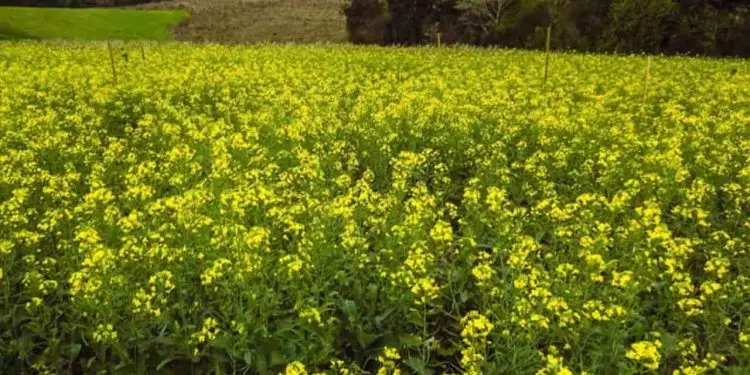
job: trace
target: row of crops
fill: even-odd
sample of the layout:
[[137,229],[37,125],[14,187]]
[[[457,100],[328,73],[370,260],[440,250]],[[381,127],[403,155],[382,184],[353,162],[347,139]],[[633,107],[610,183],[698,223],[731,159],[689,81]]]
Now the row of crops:
[[41,374],[71,373],[482,374],[748,373],[750,366],[750,67],[749,61],[643,57],[557,54],[551,57],[548,82],[543,86],[543,53],[471,48],[241,47],[171,45],[133,47],[128,60],[96,44],[61,45],[2,43],[0,53],[0,369]]

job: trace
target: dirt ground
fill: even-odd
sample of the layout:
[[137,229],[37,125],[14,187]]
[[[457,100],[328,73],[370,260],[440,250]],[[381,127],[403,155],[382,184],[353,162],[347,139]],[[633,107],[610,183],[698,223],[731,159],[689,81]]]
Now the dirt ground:
[[284,43],[288,42],[301,43],[327,42],[336,43],[343,43],[347,41],[344,16],[340,9],[339,0],[169,0],[138,6],[142,8],[184,8],[189,10],[190,16],[175,29],[177,39],[204,42],[235,43],[250,43],[269,42]]

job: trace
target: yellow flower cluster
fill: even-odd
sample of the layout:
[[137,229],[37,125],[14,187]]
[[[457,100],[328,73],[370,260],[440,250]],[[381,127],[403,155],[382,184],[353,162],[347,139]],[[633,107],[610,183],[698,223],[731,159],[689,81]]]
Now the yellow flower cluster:
[[220,332],[220,328],[218,326],[218,322],[213,317],[207,317],[203,322],[202,329],[193,336],[197,343],[202,343],[209,342],[215,339],[217,334]]
[[[550,353],[545,355],[542,353],[540,353],[545,363],[544,367],[536,372],[536,375],[573,375],[573,372],[569,368],[564,365],[564,361],[563,357],[554,355],[558,353],[558,349],[554,346],[550,348]],[[586,375],[586,372],[582,372],[582,375]]]
[[114,328],[112,324],[99,324],[96,329],[93,333],[93,337],[94,341],[98,342],[102,342],[113,341],[117,339],[118,335]]
[[626,357],[641,364],[646,368],[652,370],[658,369],[661,358],[659,351],[662,345],[658,339],[654,341],[641,341],[633,343],[627,353]]
[[490,322],[488,318],[476,311],[471,311],[461,319],[462,328],[461,335],[464,346],[461,352],[461,365],[467,374],[483,374],[482,366],[486,359],[486,354],[488,342],[487,338],[494,328],[494,324]]
[[309,307],[308,308],[302,309],[299,313],[299,317],[303,320],[309,324],[322,325],[322,321],[320,312],[317,308]]
[[495,273],[494,269],[491,262],[491,257],[487,252],[483,252],[478,255],[478,263],[472,268],[471,272],[475,279],[476,279],[479,286],[485,286],[492,278]]
[[726,356],[708,353],[701,359],[698,353],[696,344],[690,339],[686,339],[679,342],[677,346],[681,357],[681,366],[673,371],[671,375],[695,375],[713,373],[721,363],[725,361]]
[[399,375],[402,373],[397,364],[397,361],[401,359],[397,349],[390,347],[385,347],[383,350],[383,354],[377,357],[377,359],[380,365],[377,372],[378,375]]
[[286,366],[284,372],[280,373],[280,375],[307,375],[308,373],[304,364],[298,361],[296,361],[291,363]]
[[169,294],[175,287],[173,280],[173,274],[169,271],[160,271],[149,278],[149,287],[148,291],[141,289],[137,290],[135,297],[132,299],[133,313],[136,314],[142,313],[151,314],[156,317],[160,316],[162,311],[160,306],[166,306]]

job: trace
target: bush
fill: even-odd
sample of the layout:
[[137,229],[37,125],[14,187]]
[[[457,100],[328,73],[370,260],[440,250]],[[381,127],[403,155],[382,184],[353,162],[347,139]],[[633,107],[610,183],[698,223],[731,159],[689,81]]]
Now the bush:
[[346,26],[350,41],[355,44],[384,44],[386,41],[386,30],[388,19],[388,12],[384,2],[377,0],[352,0],[343,5],[343,11],[346,16]]

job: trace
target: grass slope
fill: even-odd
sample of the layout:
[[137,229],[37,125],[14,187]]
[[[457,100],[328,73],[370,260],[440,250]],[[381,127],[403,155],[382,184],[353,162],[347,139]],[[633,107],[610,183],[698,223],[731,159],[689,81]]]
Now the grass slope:
[[0,7],[0,39],[56,39],[105,40],[111,39],[122,40],[170,40],[174,39],[169,30],[187,14],[182,10],[168,10],[150,11],[127,9],[74,9],[44,8]]

